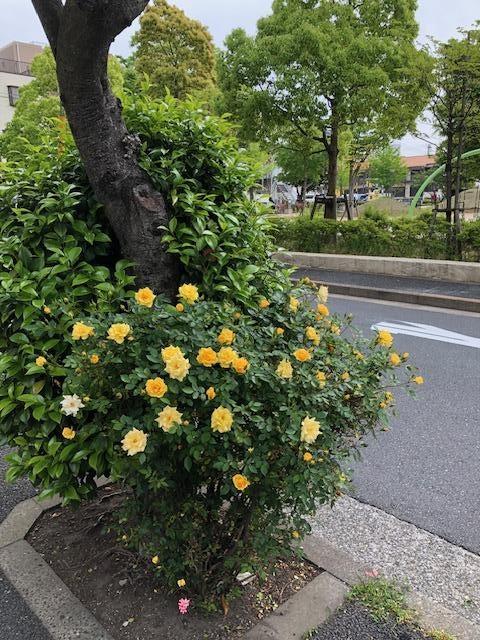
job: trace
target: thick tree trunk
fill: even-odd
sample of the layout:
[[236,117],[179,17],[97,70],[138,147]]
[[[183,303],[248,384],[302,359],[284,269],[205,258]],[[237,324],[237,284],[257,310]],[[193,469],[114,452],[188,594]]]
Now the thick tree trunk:
[[327,202],[325,206],[325,219],[337,219],[337,190],[338,168],[339,138],[339,127],[333,118],[332,125],[331,138],[327,149],[328,157],[327,192]]
[[177,287],[180,273],[179,262],[166,252],[162,244],[163,231],[159,228],[168,224],[169,217],[162,194],[155,190],[148,176],[139,166],[138,157],[140,144],[138,139],[128,132],[122,117],[121,104],[111,92],[107,76],[108,53],[112,41],[145,7],[147,0],[126,0],[120,4],[111,0],[67,0],[64,6],[58,0],[32,0],[48,36],[56,59],[60,96],[74,137],[95,195],[105,208],[106,214],[120,245],[123,257],[133,261],[138,286],[149,286],[157,293],[163,292],[172,297]]

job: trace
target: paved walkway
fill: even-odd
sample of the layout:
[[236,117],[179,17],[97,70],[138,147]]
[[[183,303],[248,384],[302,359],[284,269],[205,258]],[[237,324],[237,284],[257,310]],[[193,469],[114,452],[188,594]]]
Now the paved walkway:
[[448,282],[406,277],[401,277],[328,270],[315,268],[299,267],[295,273],[295,277],[309,277],[313,280],[334,284],[353,285],[378,289],[403,291],[421,294],[449,296],[480,300],[480,284],[469,284]]
[[[0,616],[1,640],[51,640],[50,636],[6,578],[0,570]],[[16,504],[34,495],[34,491],[28,480],[23,480],[12,485],[7,485],[4,480],[4,476],[7,466],[3,458],[6,453],[6,449],[0,449],[0,521],[4,520]]]

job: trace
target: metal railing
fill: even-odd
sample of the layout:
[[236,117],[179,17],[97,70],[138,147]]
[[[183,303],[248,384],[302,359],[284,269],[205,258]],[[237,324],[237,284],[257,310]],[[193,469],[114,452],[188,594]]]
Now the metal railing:
[[32,74],[31,69],[31,65],[28,63],[20,61],[2,58],[0,58],[0,72],[12,73],[20,75],[31,76]]

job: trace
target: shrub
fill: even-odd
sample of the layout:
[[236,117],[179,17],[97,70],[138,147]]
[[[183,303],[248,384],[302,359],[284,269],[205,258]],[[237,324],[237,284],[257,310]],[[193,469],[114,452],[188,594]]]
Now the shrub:
[[[152,567],[173,589],[179,579],[186,579],[192,592],[213,595],[227,592],[240,568],[266,560],[309,531],[306,515],[313,513],[318,503],[332,503],[348,482],[341,464],[364,444],[365,436],[387,422],[387,411],[394,398],[388,389],[404,376],[404,359],[391,351],[392,337],[384,331],[369,342],[349,334],[349,319],[330,318],[324,303],[316,311],[309,299],[302,301],[286,292],[274,292],[268,301],[260,300],[256,309],[197,299],[196,287],[181,288],[178,308],[148,290],[139,292],[122,313],[96,313],[76,319],[71,339],[72,352],[65,362],[67,374],[56,410],[62,413],[61,423],[49,437],[46,454],[29,463],[35,476],[37,463],[47,475],[42,478],[43,496],[62,494],[66,503],[78,501],[95,490],[93,476],[105,474],[127,486],[132,492],[118,523],[119,535],[148,561],[154,557]],[[39,363],[48,379],[54,363]],[[411,377],[407,366],[407,386]]]
[[[385,215],[377,212],[367,212],[363,218],[345,222],[326,220],[319,218],[311,220],[303,216],[290,220],[275,220],[275,228],[274,235],[277,246],[293,251],[381,256],[392,256],[412,258],[449,259],[451,255],[447,248],[451,229],[445,220],[437,219],[434,225],[430,214],[424,214],[414,218],[389,218]],[[480,260],[480,235],[477,230],[479,226],[479,222],[465,222],[460,236],[464,259]]]
[[[64,338],[77,315],[95,310],[119,310],[126,293],[124,288],[133,282],[126,262],[120,260],[101,206],[96,202],[71,138],[67,135],[60,145],[56,133],[21,162],[0,164],[0,317],[2,325],[0,367],[0,442],[19,446],[20,452],[12,456],[15,466],[8,477],[27,472],[35,484],[50,479],[46,461],[51,452],[48,439],[60,422],[57,399],[64,373],[61,362],[71,348]],[[180,253],[188,278],[194,278],[211,298],[233,297],[243,301],[283,282],[285,277],[273,270],[267,254],[270,245],[261,211],[245,195],[256,174],[236,146],[231,127],[226,120],[208,115],[194,102],[182,104],[170,98],[157,103],[149,99],[125,97],[125,114],[129,126],[138,132],[142,140],[142,162],[159,188],[169,196],[174,213],[167,239],[171,251]],[[40,355],[50,362],[49,376],[33,364]]]

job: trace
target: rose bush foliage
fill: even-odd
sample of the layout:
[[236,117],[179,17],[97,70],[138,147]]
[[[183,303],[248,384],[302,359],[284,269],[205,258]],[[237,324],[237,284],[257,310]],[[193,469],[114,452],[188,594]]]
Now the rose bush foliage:
[[[325,304],[312,305],[312,290],[274,292],[269,299],[259,298],[253,308],[199,298],[195,286],[182,286],[177,307],[146,289],[138,292],[121,313],[94,314],[78,318],[72,332],[72,353],[65,361],[63,420],[50,441],[54,451],[47,469],[64,469],[69,480],[71,465],[82,470],[74,484],[69,483],[66,496],[70,502],[95,489],[93,477],[105,474],[129,487],[129,496],[118,524],[119,537],[148,560],[172,589],[183,578],[193,592],[211,595],[227,591],[240,568],[264,561],[310,530],[306,517],[321,503],[333,503],[348,482],[343,467],[347,458],[362,447],[368,434],[387,424],[387,412],[394,402],[391,386],[414,383],[405,355],[394,353],[391,335],[383,331],[368,342],[354,334],[348,318],[331,318]],[[48,493],[63,493],[63,476],[53,472]],[[48,376],[50,363],[43,365]]]

